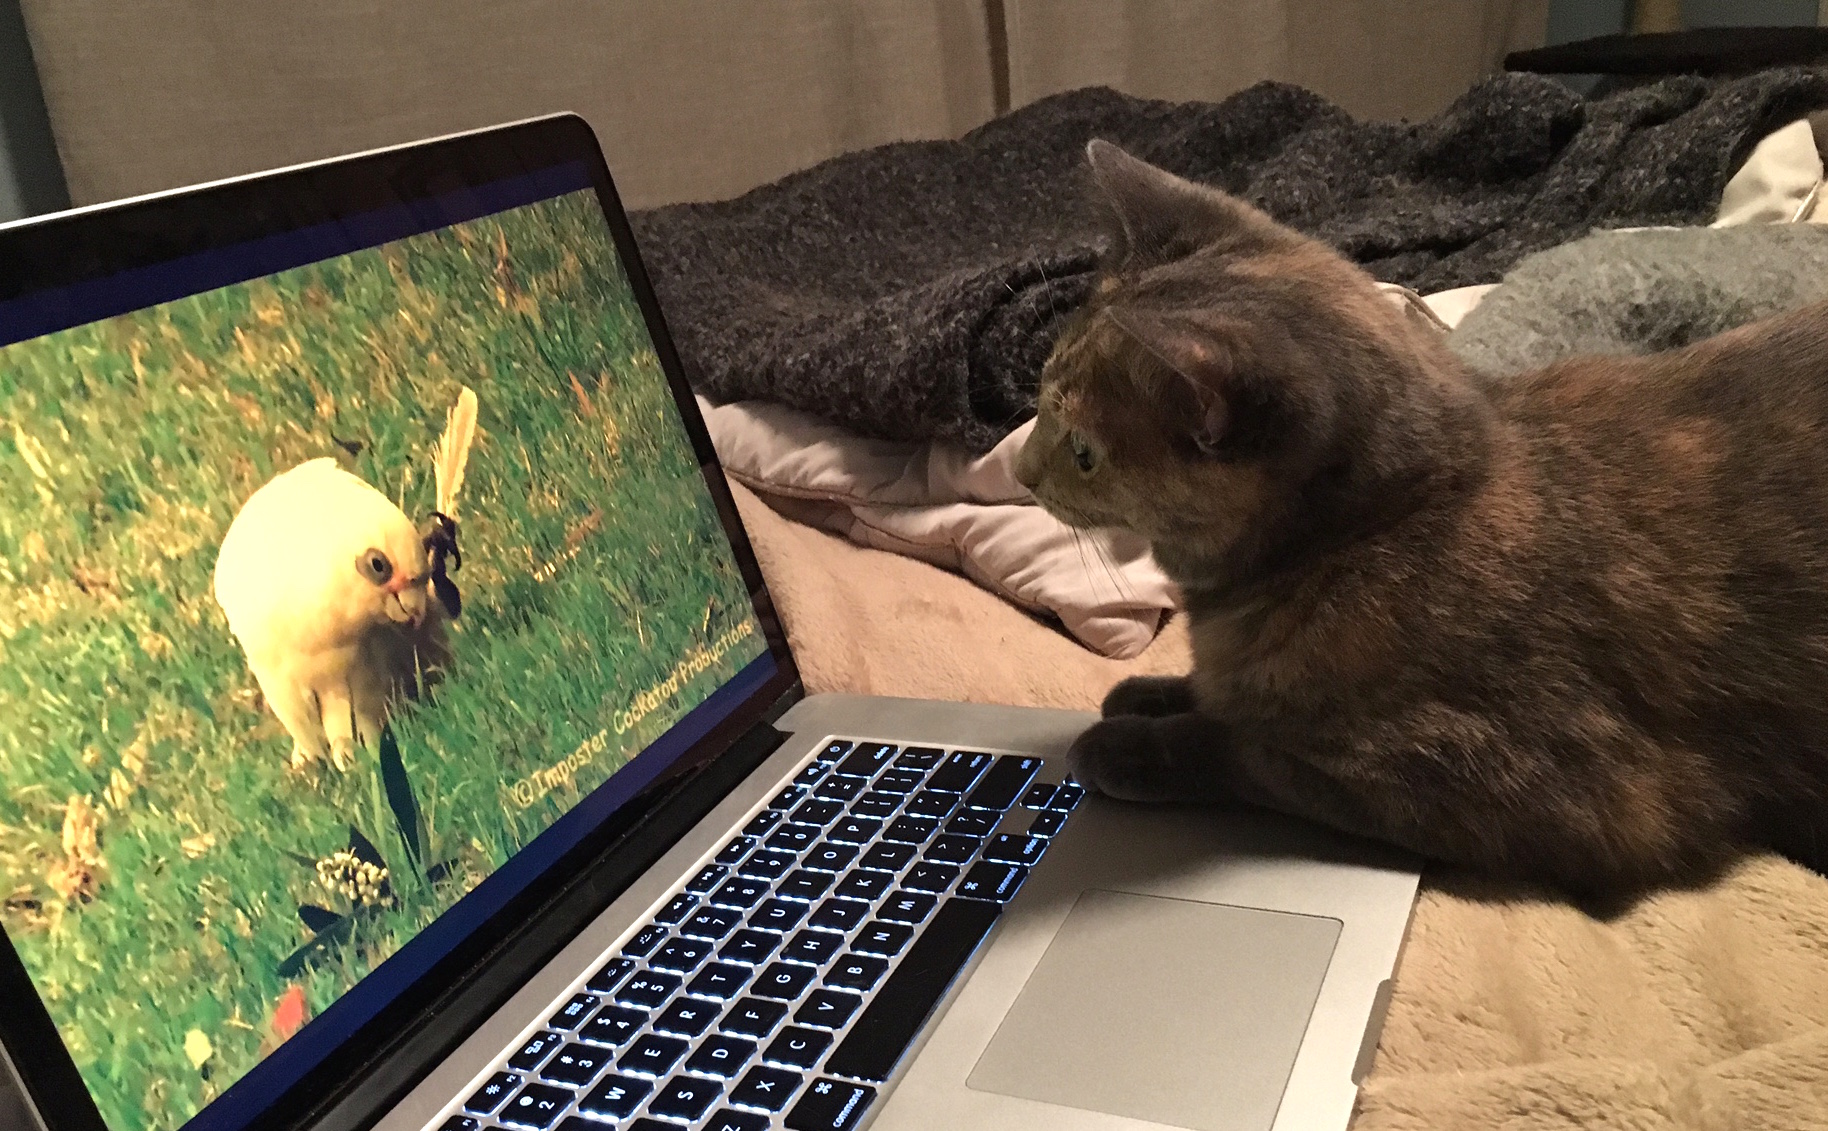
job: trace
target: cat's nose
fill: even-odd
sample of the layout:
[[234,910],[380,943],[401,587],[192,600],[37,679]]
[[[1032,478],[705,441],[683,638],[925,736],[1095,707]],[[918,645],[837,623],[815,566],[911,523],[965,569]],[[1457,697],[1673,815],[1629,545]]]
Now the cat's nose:
[[1018,452],[1014,467],[1015,477],[1022,486],[1032,492],[1038,485],[1041,479],[1041,467],[1042,461],[1032,435]]

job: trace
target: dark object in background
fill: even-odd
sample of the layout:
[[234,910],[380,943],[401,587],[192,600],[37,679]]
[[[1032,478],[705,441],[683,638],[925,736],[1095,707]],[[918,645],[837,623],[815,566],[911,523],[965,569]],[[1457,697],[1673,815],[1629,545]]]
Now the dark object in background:
[[1828,59],[1828,28],[1799,26],[1761,26],[1709,28],[1657,33],[1609,35],[1511,53],[1504,58],[1505,71],[1550,74],[1593,74],[1613,76],[1665,76],[1670,75],[1741,76],[1772,67],[1815,64]]
[[1725,184],[1755,142],[1774,128],[1828,106],[1828,71],[1792,68],[1727,81],[1681,76],[1602,99],[1583,98],[1558,80],[1529,74],[1496,74],[1477,84],[1440,115],[1424,122],[1359,122],[1317,94],[1286,84],[1262,83],[1216,104],[1149,101],[1095,88],[1044,98],[955,140],[900,143],[848,154],[726,202],[667,207],[631,218],[691,382],[713,401],[764,399],[803,409],[866,435],[899,440],[946,440],[981,453],[1031,416],[1040,367],[1089,288],[1098,228],[1082,209],[1084,146],[1100,136],[1169,171],[1237,193],[1300,231],[1326,241],[1379,277],[1424,291],[1495,281],[1523,256],[1603,227],[1710,222]]

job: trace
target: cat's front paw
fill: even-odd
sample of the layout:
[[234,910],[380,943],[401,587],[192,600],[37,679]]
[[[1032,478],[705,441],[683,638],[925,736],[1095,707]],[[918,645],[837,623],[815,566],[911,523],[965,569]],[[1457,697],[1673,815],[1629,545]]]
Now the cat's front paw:
[[1189,677],[1135,676],[1124,679],[1114,686],[1102,702],[1101,713],[1105,719],[1126,715],[1161,717],[1186,713],[1195,710],[1194,695]]
[[1136,714],[1127,714],[1094,723],[1075,740],[1067,754],[1073,778],[1090,790],[1121,800],[1156,802],[1176,799],[1178,791],[1156,720]]

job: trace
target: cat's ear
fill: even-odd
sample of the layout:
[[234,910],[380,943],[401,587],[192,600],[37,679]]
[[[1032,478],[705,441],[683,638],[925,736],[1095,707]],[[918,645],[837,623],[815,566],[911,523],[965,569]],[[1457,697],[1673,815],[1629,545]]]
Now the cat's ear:
[[1225,451],[1235,422],[1226,391],[1233,385],[1239,361],[1235,336],[1223,333],[1221,328],[1188,318],[1113,308],[1105,313],[1125,332],[1179,378],[1178,391],[1190,408],[1185,417],[1190,441],[1203,454],[1216,457]]
[[1110,245],[1106,261],[1117,267],[1137,261],[1160,263],[1177,259],[1229,235],[1264,235],[1264,219],[1246,204],[1219,191],[1193,183],[1135,157],[1109,142],[1096,138],[1088,143],[1086,152],[1091,175],[1108,218]]

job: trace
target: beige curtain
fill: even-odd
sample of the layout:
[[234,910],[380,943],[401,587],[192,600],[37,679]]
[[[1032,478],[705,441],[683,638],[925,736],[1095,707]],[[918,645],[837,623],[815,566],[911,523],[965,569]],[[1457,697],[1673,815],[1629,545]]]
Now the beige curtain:
[[726,197],[843,151],[898,139],[954,136],[988,119],[995,110],[985,0],[275,0],[23,0],[22,4],[72,198],[82,204],[553,111],[576,110],[593,124],[630,206]]
[[1218,99],[1268,77],[1293,82],[1321,92],[1361,118],[1420,118],[1438,112],[1481,75],[1498,69],[1506,51],[1542,45],[1549,0],[1003,0],[1008,40],[1010,101],[1015,107],[1053,93],[1093,84],[1108,85],[1135,95],[1173,100]]

